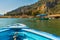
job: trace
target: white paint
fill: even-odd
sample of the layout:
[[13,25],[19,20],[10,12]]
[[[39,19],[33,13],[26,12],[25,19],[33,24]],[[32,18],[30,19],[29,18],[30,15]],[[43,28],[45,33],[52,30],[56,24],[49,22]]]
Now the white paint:
[[2,29],[4,30],[0,30],[0,32],[6,31],[10,29]]
[[27,28],[27,26],[23,24],[17,23],[19,24],[14,24],[7,27],[4,28]]
[[53,40],[60,40],[60,38],[58,38],[51,34],[43,32],[39,31],[41,32],[38,32],[32,29],[21,29],[23,30],[34,33],[39,35],[42,36],[49,38]]

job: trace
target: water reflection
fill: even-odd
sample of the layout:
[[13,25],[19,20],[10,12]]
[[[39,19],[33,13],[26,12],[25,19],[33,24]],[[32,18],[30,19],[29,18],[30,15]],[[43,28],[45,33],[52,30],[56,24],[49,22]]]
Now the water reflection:
[[23,23],[30,27],[31,28],[43,31],[47,32],[60,36],[60,19],[56,19],[48,20],[36,20],[34,19],[30,20],[32,19],[27,19],[26,21],[25,19]]

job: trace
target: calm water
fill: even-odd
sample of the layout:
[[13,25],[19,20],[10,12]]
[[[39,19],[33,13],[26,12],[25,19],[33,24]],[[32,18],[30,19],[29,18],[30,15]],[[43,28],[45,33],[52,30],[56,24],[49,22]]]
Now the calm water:
[[0,18],[0,27],[4,27],[8,25],[11,25],[17,23],[21,23],[25,24],[29,27],[34,29],[47,32],[53,34],[60,36],[60,19],[47,20],[41,20],[39,21],[35,19],[31,19],[23,18],[25,19],[19,18]]

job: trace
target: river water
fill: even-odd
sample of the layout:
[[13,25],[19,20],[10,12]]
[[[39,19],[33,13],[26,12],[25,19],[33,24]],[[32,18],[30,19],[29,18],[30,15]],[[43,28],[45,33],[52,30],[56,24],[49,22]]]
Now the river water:
[[0,18],[0,27],[4,27],[8,25],[16,24],[17,23],[21,23],[26,25],[31,28],[42,31],[50,33],[56,35],[60,36],[60,19],[47,20],[40,20],[40,21],[35,19],[23,18]]

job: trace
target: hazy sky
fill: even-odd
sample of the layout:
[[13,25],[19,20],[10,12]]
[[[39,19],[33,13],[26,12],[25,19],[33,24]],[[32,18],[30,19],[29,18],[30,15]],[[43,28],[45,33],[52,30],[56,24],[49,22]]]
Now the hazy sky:
[[25,5],[29,5],[34,3],[38,1],[39,0],[0,0],[0,14],[3,14],[9,11],[13,10],[17,8]]

